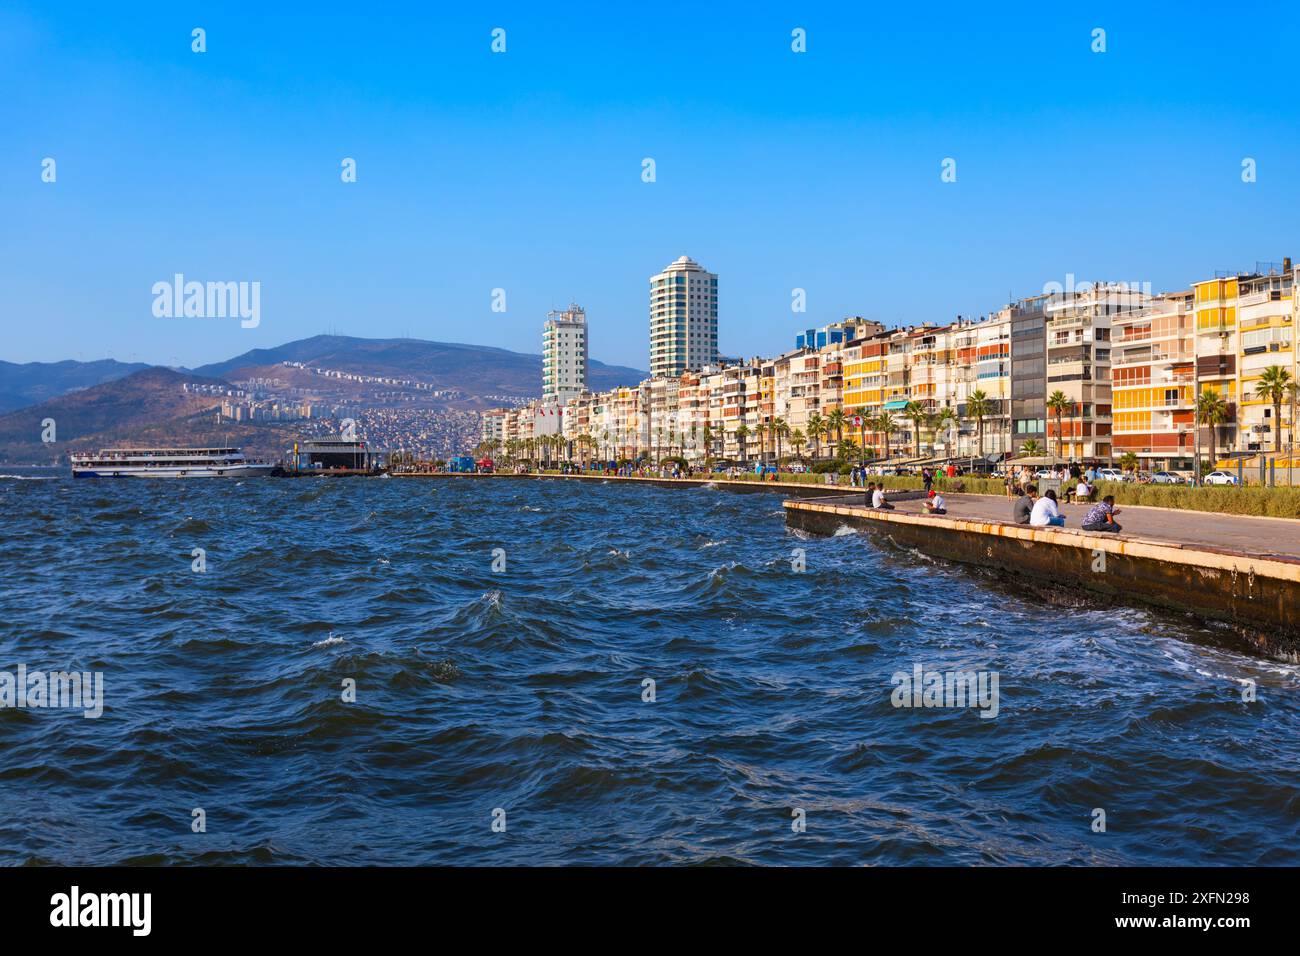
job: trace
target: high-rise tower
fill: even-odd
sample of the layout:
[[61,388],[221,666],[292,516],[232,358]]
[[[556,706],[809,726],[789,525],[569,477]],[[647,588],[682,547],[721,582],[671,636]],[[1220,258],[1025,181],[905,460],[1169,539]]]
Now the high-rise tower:
[[716,363],[718,358],[718,318],[717,277],[686,256],[682,256],[650,280],[650,369],[652,376],[677,376],[689,369],[697,369]]
[[588,356],[587,327],[584,308],[572,303],[566,311],[550,311],[543,332],[543,397],[561,404],[587,389]]

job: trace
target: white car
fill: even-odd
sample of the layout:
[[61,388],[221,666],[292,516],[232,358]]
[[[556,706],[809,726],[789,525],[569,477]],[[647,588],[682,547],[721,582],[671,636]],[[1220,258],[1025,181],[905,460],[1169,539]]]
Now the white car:
[[1159,471],[1151,475],[1151,483],[1158,484],[1182,484],[1183,480],[1180,476],[1174,473],[1166,471]]
[[1102,481],[1121,481],[1125,480],[1124,474],[1119,468],[1100,468],[1098,472],[1097,480]]
[[1216,470],[1206,475],[1203,480],[1206,485],[1239,485],[1238,479],[1236,476],[1224,471]]

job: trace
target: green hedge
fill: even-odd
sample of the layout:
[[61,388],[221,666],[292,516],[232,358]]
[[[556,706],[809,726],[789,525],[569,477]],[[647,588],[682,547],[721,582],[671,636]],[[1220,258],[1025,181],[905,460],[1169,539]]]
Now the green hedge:
[[1300,488],[1277,487],[1271,488],[1260,487],[1151,485],[1128,483],[1100,482],[1101,494],[1113,494],[1118,505],[1148,506],[1229,514],[1294,518],[1300,518]]

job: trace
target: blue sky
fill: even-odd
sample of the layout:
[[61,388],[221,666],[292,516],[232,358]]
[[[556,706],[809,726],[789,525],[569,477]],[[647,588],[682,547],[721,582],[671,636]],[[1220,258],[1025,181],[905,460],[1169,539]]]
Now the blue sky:
[[[0,10],[0,301],[4,332],[0,358],[16,361],[101,357],[194,365],[321,332],[471,342],[537,353],[545,311],[575,300],[587,307],[595,359],[648,367],[647,277],[685,253],[719,274],[720,346],[724,354],[773,354],[792,346],[796,330],[858,313],[893,325],[981,313],[1067,276],[1149,282],[1158,292],[1228,269],[1300,254],[1300,112],[1287,69],[1299,16],[1293,3],[1200,12],[1194,4],[1107,4],[968,6],[824,4],[487,5],[321,4],[271,12],[256,4],[32,4],[19,1]],[[261,282],[261,325],[245,330],[236,319],[156,319],[150,287],[180,271],[189,279]],[[358,182],[340,182],[342,158],[357,159]],[[192,28],[207,30],[207,53],[190,52]],[[793,28],[807,29],[808,53],[790,51]],[[506,29],[507,53],[490,52],[492,28]],[[42,158],[56,158],[57,182],[40,182]],[[790,312],[794,287],[807,289],[807,313]],[[1258,182],[1241,182],[1242,158],[1256,159]],[[940,182],[941,161],[957,160],[957,182]],[[656,159],[657,182],[641,182],[642,158]],[[506,289],[507,312],[491,312],[491,290]],[[1095,27],[1106,29],[1106,53],[1091,52]]]

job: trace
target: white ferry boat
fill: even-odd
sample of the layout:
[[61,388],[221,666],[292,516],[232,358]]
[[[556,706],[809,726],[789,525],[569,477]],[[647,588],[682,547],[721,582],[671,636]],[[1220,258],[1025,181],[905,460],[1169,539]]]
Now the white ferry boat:
[[97,453],[71,454],[72,473],[75,478],[108,477],[192,478],[197,477],[250,477],[270,474],[275,466],[269,463],[247,459],[240,448],[127,448],[102,450]]

